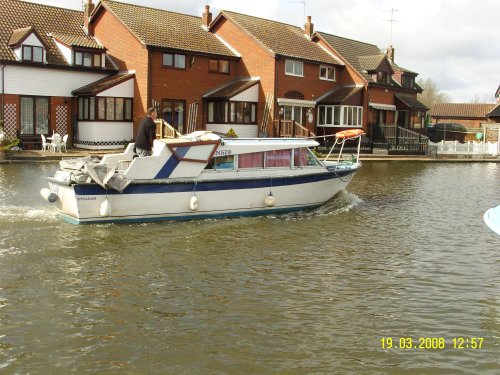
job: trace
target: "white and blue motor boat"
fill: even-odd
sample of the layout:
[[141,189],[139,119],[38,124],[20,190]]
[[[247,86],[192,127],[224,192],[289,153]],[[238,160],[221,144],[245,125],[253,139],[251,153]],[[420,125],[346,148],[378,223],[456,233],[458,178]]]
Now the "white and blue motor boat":
[[349,130],[337,134],[335,143],[343,146],[346,139],[358,138],[357,157],[353,156],[348,160],[341,160],[342,149],[336,161],[320,161],[310,149],[319,145],[315,139],[285,138],[256,138],[252,139],[228,138],[209,132],[199,131],[178,138],[154,140],[153,156],[141,157],[135,156],[133,143],[129,144],[123,153],[105,155],[98,161],[87,158],[63,160],[54,176],[47,179],[49,187],[41,190],[41,195],[56,207],[58,213],[70,223],[128,222],[271,214],[318,208],[346,187],[362,164],[358,161],[362,130]]

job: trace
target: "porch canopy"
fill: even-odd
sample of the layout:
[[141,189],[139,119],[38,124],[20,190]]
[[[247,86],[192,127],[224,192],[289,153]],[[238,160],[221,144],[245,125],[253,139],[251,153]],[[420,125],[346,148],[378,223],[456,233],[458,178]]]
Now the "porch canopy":
[[316,101],[306,100],[300,99],[282,98],[278,98],[277,101],[279,106],[287,106],[306,107],[310,108],[316,106]]
[[135,78],[135,74],[131,73],[121,74],[111,75],[75,90],[71,92],[75,96],[96,96],[102,92],[109,89],[119,85],[126,81],[130,79]]
[[370,102],[369,105],[369,107],[380,110],[391,111],[396,111],[396,106],[391,104],[378,103]]
[[409,110],[426,111],[430,109],[425,106],[425,105],[412,96],[407,94],[395,94],[395,102],[397,105],[398,109]]
[[362,96],[359,94],[363,91],[363,86],[345,85],[336,88],[326,93],[317,99],[317,104],[348,104],[362,106]]
[[[234,99],[237,95],[244,94],[241,96],[250,101],[258,102],[258,97],[254,97],[255,93],[246,91],[259,83],[261,81],[257,79],[238,79],[240,80],[231,81],[205,93],[203,96],[204,99],[227,100]],[[250,94],[251,98],[247,96]]]

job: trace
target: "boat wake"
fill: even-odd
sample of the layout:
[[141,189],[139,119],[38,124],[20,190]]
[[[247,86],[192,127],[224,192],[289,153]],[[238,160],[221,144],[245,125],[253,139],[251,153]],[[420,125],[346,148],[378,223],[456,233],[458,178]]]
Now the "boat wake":
[[0,206],[0,221],[18,222],[35,221],[47,221],[45,222],[57,221],[57,213],[49,207],[43,207],[13,206],[6,205],[4,206]]
[[296,221],[313,219],[314,218],[338,215],[349,211],[364,201],[356,195],[356,194],[343,190],[323,205],[316,209],[308,211],[301,211],[280,215],[271,215],[270,217],[277,219],[288,221]]

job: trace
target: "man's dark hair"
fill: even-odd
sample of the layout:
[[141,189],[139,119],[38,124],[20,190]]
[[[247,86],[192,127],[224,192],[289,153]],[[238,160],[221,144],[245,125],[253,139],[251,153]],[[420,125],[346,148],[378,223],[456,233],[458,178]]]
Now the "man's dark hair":
[[151,117],[152,113],[156,112],[156,108],[152,107],[148,108],[147,113],[149,117],[150,115]]

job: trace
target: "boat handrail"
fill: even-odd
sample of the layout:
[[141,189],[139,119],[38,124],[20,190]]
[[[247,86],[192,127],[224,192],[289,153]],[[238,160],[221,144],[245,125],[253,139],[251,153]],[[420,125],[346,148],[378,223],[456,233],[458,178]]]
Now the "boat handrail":
[[357,150],[356,161],[358,161],[360,153],[361,145],[361,137],[366,133],[360,129],[349,129],[335,133],[335,141],[330,150],[328,154],[323,161],[325,161],[329,158],[332,153],[334,148],[338,144],[342,145],[338,157],[337,162],[341,162],[340,161],[345,143],[347,140],[358,139],[358,145]]

